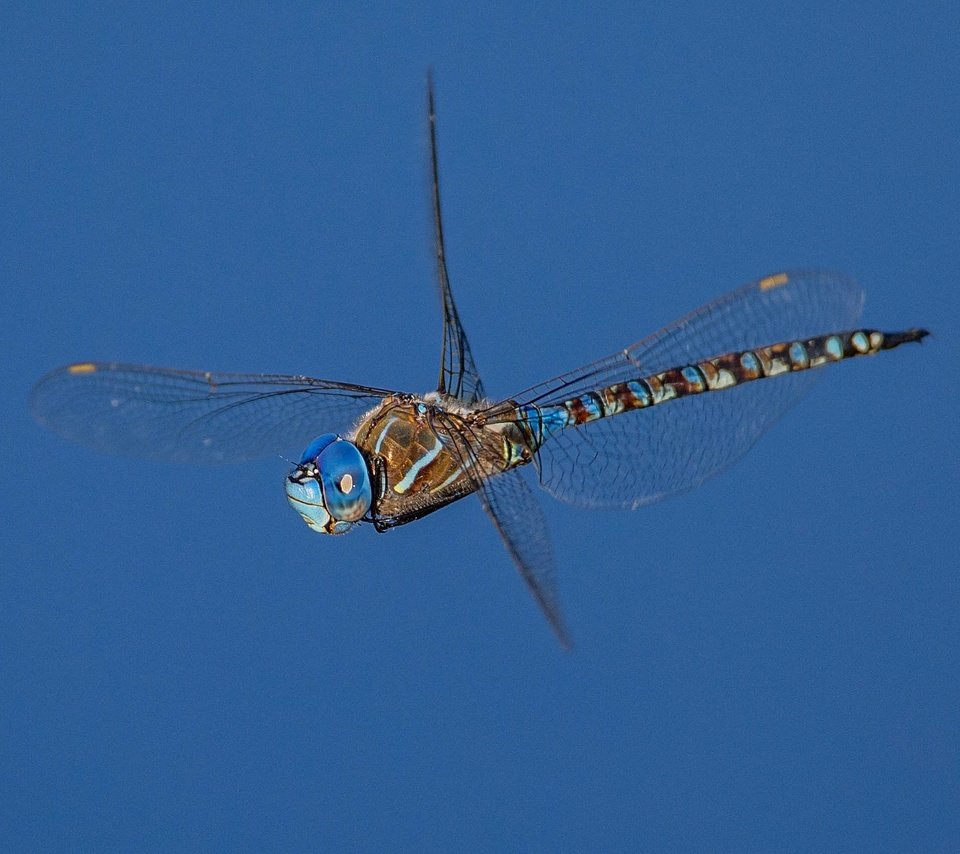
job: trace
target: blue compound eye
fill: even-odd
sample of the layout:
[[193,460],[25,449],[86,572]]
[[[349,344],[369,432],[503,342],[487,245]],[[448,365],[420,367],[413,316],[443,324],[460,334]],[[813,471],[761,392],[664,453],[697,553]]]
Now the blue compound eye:
[[372,493],[366,461],[357,447],[350,441],[336,441],[326,446],[320,454],[317,462],[324,499],[324,505],[333,519],[344,522],[355,522],[361,520],[370,507],[372,500]]
[[307,447],[301,456],[300,461],[300,465],[310,462],[315,461],[322,451],[338,439],[337,435],[330,433],[315,438]]

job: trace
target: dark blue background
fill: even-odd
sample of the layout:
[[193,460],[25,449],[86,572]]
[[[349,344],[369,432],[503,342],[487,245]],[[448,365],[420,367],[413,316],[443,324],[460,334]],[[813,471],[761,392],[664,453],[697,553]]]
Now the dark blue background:
[[[10,849],[135,849],[954,850],[960,845],[957,375],[960,94],[956,3],[690,3],[658,10],[632,3],[455,13],[445,4],[373,4],[343,15],[308,4],[244,4],[219,13],[103,5],[80,12],[5,3],[0,18],[0,287],[3,429],[0,844]],[[633,513],[584,512],[543,497],[558,552],[565,609],[577,646],[561,652],[473,498],[391,535],[315,536],[286,505],[280,459],[208,471],[98,456],[39,429],[26,410],[30,384],[50,367],[85,358],[213,369],[294,372],[421,391],[435,384],[440,330],[426,207],[425,69],[436,67],[447,244],[458,303],[490,392],[504,395],[622,346],[744,281],[788,266],[820,266],[854,273],[868,289],[865,323],[883,328],[929,325],[928,343],[834,369],[737,467],[690,495]]]

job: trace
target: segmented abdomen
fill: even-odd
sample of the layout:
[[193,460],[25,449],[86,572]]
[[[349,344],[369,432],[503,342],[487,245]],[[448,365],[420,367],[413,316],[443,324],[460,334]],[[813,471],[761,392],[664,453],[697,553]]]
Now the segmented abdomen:
[[782,342],[752,350],[727,353],[713,358],[605,387],[558,403],[540,406],[528,405],[519,407],[520,421],[526,426],[529,440],[534,449],[540,446],[550,435],[568,427],[579,426],[599,419],[701,393],[725,390],[749,382],[791,372],[802,371],[859,356],[872,355],[908,342],[919,341],[928,334],[924,329],[912,329],[901,332],[884,333],[876,330],[860,330],[829,334],[800,341]]

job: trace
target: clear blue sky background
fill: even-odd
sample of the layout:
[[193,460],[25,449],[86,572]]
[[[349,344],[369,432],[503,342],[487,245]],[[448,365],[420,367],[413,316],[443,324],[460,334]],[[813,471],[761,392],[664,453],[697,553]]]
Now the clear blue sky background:
[[[3,407],[0,571],[0,848],[35,849],[536,850],[956,850],[960,843],[960,585],[958,581],[958,428],[960,21],[956,3],[731,3],[558,5],[457,13],[443,4],[369,4],[341,14],[305,3],[245,4],[226,11],[165,11],[117,4],[81,12],[7,2],[0,13],[0,398]],[[820,266],[854,273],[868,290],[865,322],[885,329],[927,324],[936,334],[926,344],[834,369],[737,467],[691,494],[633,513],[584,512],[542,496],[555,541],[574,652],[561,652],[473,498],[392,534],[323,538],[309,532],[284,501],[280,459],[209,471],[100,456],[40,430],[26,411],[30,384],[49,368],[77,359],[111,359],[210,369],[294,372],[421,391],[435,383],[440,322],[429,252],[423,79],[435,67],[451,276],[488,390],[503,395],[627,344],[744,280],[785,267]]]

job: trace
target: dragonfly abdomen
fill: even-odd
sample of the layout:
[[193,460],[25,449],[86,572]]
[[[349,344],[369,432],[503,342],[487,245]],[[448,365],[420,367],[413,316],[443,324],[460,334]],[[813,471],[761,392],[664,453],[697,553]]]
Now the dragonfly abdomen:
[[858,330],[824,335],[797,341],[786,341],[751,350],[731,352],[709,359],[669,369],[652,375],[607,386],[555,404],[520,407],[521,419],[534,446],[539,447],[551,435],[561,430],[634,410],[645,408],[692,395],[729,389],[752,381],[810,369],[860,356],[874,355],[883,350],[892,349],[904,343],[919,341],[929,333],[924,328],[886,333],[875,330]]

